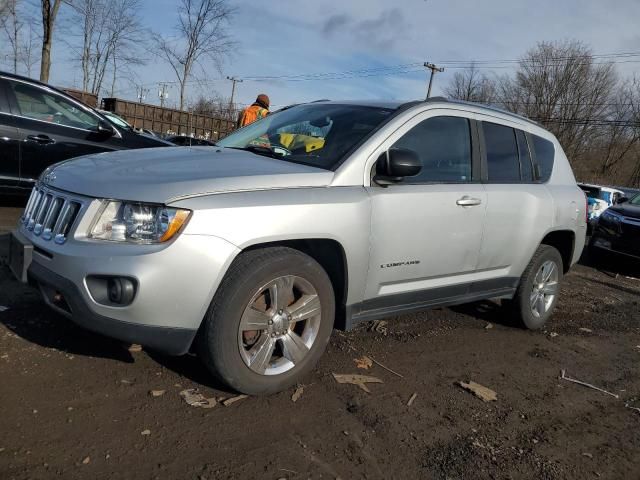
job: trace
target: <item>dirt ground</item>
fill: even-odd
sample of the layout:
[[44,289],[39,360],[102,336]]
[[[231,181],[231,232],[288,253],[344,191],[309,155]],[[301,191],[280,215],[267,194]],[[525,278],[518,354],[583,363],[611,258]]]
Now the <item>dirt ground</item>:
[[[640,266],[616,262],[603,271],[580,264],[567,276],[559,308],[545,331],[531,332],[520,329],[491,302],[389,318],[385,329],[367,323],[348,333],[336,332],[318,368],[304,380],[302,397],[292,402],[293,389],[270,397],[248,398],[207,410],[186,405],[178,392],[197,387],[205,396],[230,398],[236,395],[215,385],[195,357],[172,358],[146,351],[130,352],[126,345],[82,330],[46,308],[36,292],[13,281],[6,266],[0,267],[0,305],[8,308],[0,313],[0,479],[90,478],[95,479],[220,479],[228,478],[305,479],[309,478],[374,479],[399,478],[450,479],[521,479],[640,479],[640,411],[627,407],[640,407]],[[371,393],[335,381],[331,373],[356,373],[376,376],[385,383],[369,385]],[[458,386],[457,382],[471,380],[497,391],[497,400],[486,403]],[[357,369],[354,359],[366,355],[403,376],[399,377],[374,363],[369,370]],[[558,378],[563,368],[566,374],[616,394],[619,398]],[[162,396],[152,397],[150,390],[165,390]],[[406,405],[415,392],[414,403]]]

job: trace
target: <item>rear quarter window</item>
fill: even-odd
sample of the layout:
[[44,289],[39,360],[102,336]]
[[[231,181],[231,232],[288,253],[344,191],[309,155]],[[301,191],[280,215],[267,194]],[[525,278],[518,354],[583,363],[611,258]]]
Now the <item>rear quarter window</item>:
[[489,183],[519,183],[521,179],[519,156],[514,129],[506,126],[487,122],[482,122],[486,149],[486,154]]
[[533,140],[533,144],[538,172],[538,176],[537,180],[541,182],[547,182],[551,175],[553,169],[555,152],[555,148],[553,143],[541,137],[534,135],[530,135]]

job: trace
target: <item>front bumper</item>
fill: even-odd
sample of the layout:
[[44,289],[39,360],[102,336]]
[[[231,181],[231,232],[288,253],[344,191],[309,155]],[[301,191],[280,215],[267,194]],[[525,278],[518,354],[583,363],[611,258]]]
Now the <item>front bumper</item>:
[[[231,244],[217,237],[183,234],[167,245],[135,245],[85,241],[70,239],[62,246],[46,241],[22,227],[15,235],[33,245],[31,262],[27,271],[28,279],[38,287],[47,305],[66,316],[82,327],[113,338],[142,345],[168,354],[179,355],[188,351],[216,290],[229,265],[239,250]],[[87,281],[90,276],[118,276],[136,279],[137,289],[133,301],[127,306],[113,306],[92,297]]]
[[97,314],[83,299],[82,291],[71,281],[51,271],[37,263],[32,263],[28,270],[29,281],[36,284],[48,306],[69,318],[75,323],[88,330],[116,339],[132,343],[137,343],[158,351],[172,355],[181,355],[187,353],[197,333],[197,329],[154,326],[122,321]]
[[621,225],[627,231],[621,232],[615,228],[608,225],[604,225],[600,222],[595,229],[591,239],[590,246],[635,258],[640,260],[640,225]]

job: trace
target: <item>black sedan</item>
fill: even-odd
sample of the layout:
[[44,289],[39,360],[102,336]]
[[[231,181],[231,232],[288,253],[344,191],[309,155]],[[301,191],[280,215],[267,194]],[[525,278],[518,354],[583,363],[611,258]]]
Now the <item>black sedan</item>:
[[119,124],[63,92],[43,83],[24,77],[0,71],[0,193],[17,193],[29,191],[45,168],[57,162],[82,155],[106,151],[126,149],[173,146],[161,139],[139,134],[128,126]]
[[640,194],[639,194],[630,199],[624,197],[620,199],[616,205],[610,207],[601,214],[599,218],[590,242],[590,248],[596,252],[604,250],[626,255],[640,259]]

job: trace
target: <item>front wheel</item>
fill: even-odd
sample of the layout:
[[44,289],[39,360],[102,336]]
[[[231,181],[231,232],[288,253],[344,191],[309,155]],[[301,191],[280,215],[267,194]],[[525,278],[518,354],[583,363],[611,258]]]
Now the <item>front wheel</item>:
[[280,391],[297,382],[316,365],[328,342],[333,326],[335,306],[332,284],[324,269],[312,258],[296,250],[283,247],[273,247],[243,253],[235,260],[217,292],[205,319],[199,340],[199,356],[211,372],[231,388],[247,394],[267,394]]
[[563,263],[561,255],[554,247],[547,245],[540,245],[529,264],[522,275],[519,286],[513,299],[510,304],[514,314],[523,326],[529,329],[541,329],[552,314],[557,302],[560,291],[560,285],[563,275]]

